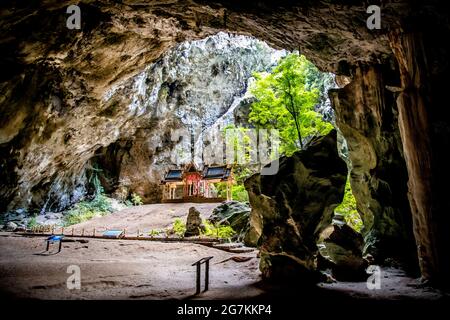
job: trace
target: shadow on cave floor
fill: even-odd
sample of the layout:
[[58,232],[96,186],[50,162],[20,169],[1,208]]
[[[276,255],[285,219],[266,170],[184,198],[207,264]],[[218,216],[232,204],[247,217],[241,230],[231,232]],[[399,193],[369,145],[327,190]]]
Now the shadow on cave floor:
[[[305,305],[311,303],[311,306],[317,304],[317,301],[323,301],[330,305],[353,305],[356,303],[361,306],[389,305],[394,307],[399,306],[413,306],[417,307],[428,305],[443,306],[450,302],[450,294],[441,291],[422,284],[419,279],[415,279],[408,276],[405,272],[400,269],[391,267],[382,268],[380,289],[368,290],[366,282],[344,282],[340,281],[332,283],[320,283],[315,286],[305,286],[300,283],[285,285],[268,284],[262,281],[252,285],[264,292],[257,296],[247,299],[250,301],[274,301],[283,304],[295,301],[300,302]],[[221,299],[228,300],[233,300],[233,292],[228,295],[222,295]],[[192,298],[208,299],[208,292],[201,296]]]
[[[259,260],[254,253],[250,255],[251,259],[245,262],[233,262],[228,258],[234,255],[223,251],[199,245],[184,243],[162,243],[125,240],[109,240],[91,239],[86,243],[73,242],[65,243],[61,254],[49,256],[38,256],[33,253],[42,252],[45,237],[29,238],[11,234],[0,238],[0,300],[10,300],[15,298],[26,299],[58,299],[71,300],[84,299],[165,300],[182,302],[190,299],[200,303],[198,300],[231,300],[247,303],[262,301],[296,306],[300,302],[304,307],[314,306],[323,301],[327,306],[342,305],[375,306],[388,304],[398,306],[446,305],[450,300],[449,296],[441,293],[437,290],[419,285],[419,281],[394,268],[382,268],[381,279],[381,290],[368,290],[365,282],[340,282],[315,286],[307,286],[300,284],[290,284],[290,287],[264,284],[260,281],[258,268]],[[197,257],[213,255],[215,260],[211,265],[210,282],[210,290],[197,296],[192,296],[195,278],[195,271],[190,265]],[[79,265],[82,271],[82,289],[77,293],[66,289],[67,265]]]

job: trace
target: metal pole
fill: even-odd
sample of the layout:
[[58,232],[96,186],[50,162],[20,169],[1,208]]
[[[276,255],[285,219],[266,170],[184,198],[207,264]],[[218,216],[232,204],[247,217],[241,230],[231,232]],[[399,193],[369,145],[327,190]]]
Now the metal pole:
[[209,288],[209,260],[206,260],[205,265],[205,285],[204,292],[208,290]]
[[200,262],[197,262],[196,266],[197,266],[196,272],[197,270],[196,287],[196,294],[199,294],[200,292],[201,269],[201,265]]

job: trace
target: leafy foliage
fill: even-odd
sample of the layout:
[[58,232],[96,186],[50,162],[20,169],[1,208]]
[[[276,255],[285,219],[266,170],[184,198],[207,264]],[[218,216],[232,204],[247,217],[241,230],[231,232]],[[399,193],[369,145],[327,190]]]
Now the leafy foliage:
[[31,229],[38,226],[37,220],[36,216],[32,216],[34,217],[31,217],[27,224],[27,228]]
[[142,198],[138,195],[139,194],[133,193],[131,197],[131,201],[134,206],[144,205],[143,204]]
[[162,231],[158,229],[153,229],[149,231],[148,235],[151,237],[157,236],[161,234],[164,231]]
[[185,223],[179,218],[176,218],[172,226],[168,231],[167,233],[170,234],[174,234],[178,236],[183,237],[185,233],[186,229]]
[[227,225],[215,225],[207,220],[203,220],[203,225],[205,226],[205,230],[202,233],[202,235],[210,237],[213,237],[223,239],[230,239],[236,232],[233,230],[231,226]]
[[[248,194],[242,182],[241,183],[235,184],[232,185],[231,190],[232,195],[232,199],[241,202],[248,202],[249,200]],[[219,197],[226,198],[226,183],[222,182],[216,184],[216,188],[218,192]]]
[[72,209],[68,211],[64,218],[64,222],[65,226],[68,226],[86,221],[99,216],[103,216],[111,212],[112,212],[110,201],[103,193],[97,194],[95,198],[91,201],[82,201],[74,205]]
[[336,213],[343,215],[347,224],[357,231],[360,232],[363,226],[361,218],[357,210],[356,204],[356,200],[352,192],[350,181],[350,179],[347,179],[344,197],[342,202],[335,210]]
[[251,86],[250,91],[258,100],[252,104],[248,120],[258,128],[273,129],[279,130],[281,142],[280,153],[289,155],[303,147],[303,141],[307,138],[316,135],[324,135],[332,129],[332,124],[323,121],[322,116],[313,109],[319,100],[319,90],[314,80],[318,73],[317,68],[302,55],[292,53],[283,58],[271,73],[254,73],[256,80]]

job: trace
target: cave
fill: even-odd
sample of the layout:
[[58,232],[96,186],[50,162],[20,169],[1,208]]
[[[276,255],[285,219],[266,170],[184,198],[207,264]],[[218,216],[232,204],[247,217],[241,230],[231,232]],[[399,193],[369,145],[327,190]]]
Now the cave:
[[[360,243],[371,262],[400,264],[411,277],[420,278],[418,286],[428,286],[447,292],[450,285],[450,229],[449,206],[445,193],[450,174],[448,167],[449,127],[445,88],[447,84],[448,52],[445,42],[450,33],[445,0],[425,1],[400,0],[395,2],[372,1],[381,9],[381,26],[370,29],[366,20],[371,16],[364,1],[257,1],[252,3],[232,0],[216,1],[115,1],[79,1],[81,15],[80,28],[67,28],[69,1],[9,1],[1,11],[0,146],[0,212],[5,216],[26,212],[38,215],[66,210],[100,188],[118,200],[125,201],[137,193],[144,204],[161,202],[159,180],[174,147],[192,142],[172,139],[173,131],[190,129],[188,122],[203,128],[212,125],[247,89],[247,83],[237,76],[224,77],[225,72],[244,73],[247,80],[254,71],[262,72],[273,65],[272,57],[298,51],[321,71],[333,74],[336,86],[326,90],[337,131],[311,141],[308,150],[280,160],[280,170],[274,175],[255,174],[245,182],[251,208],[250,229],[260,253],[262,276],[272,285],[300,283],[310,288],[322,280],[317,272],[317,241],[333,219],[333,210],[340,204],[348,177],[363,225]],[[220,41],[236,42],[239,37],[252,43],[229,53],[231,60],[213,61],[221,51]],[[248,113],[233,114],[235,124],[245,124]],[[196,99],[205,104],[204,110],[189,106]],[[198,97],[198,85],[207,87],[207,95]],[[337,152],[345,140],[346,160]],[[251,103],[243,98],[238,101],[243,110]],[[183,83],[173,72],[178,72],[189,80]],[[209,77],[207,83],[199,70],[205,69]],[[187,106],[182,111],[173,109],[175,105]],[[229,63],[244,58],[245,64]],[[223,91],[227,84],[234,92]],[[177,62],[178,69],[167,68]],[[194,62],[198,69],[188,70]],[[336,229],[331,235],[342,236]],[[158,86],[157,92],[147,90]]]

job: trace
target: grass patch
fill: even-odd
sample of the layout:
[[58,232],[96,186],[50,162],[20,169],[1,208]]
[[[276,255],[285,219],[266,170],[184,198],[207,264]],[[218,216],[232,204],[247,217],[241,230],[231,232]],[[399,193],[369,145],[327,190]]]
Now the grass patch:
[[95,217],[102,216],[112,212],[110,201],[106,196],[102,194],[98,194],[92,201],[82,201],[74,205],[72,209],[68,211],[64,218],[64,225],[67,226],[80,223],[91,219]]
[[162,232],[163,234],[163,231],[158,229],[153,229],[147,234],[151,237],[154,237],[160,235]]

